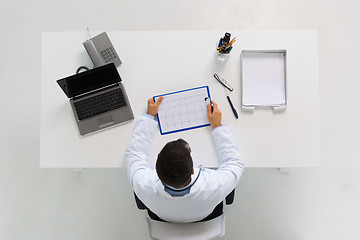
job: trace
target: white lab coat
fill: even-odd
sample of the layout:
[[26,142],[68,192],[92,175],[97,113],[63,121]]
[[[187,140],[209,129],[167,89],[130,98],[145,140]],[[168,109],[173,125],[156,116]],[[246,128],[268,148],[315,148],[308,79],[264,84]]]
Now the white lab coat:
[[[184,196],[173,197],[169,193],[165,192],[164,187],[158,177],[155,169],[148,164],[149,154],[153,136],[157,128],[157,122],[147,116],[143,115],[137,119],[132,137],[131,137],[126,154],[126,158],[127,170],[130,183],[134,191],[138,197],[148,208],[162,219],[172,222],[192,222],[201,220],[208,216],[213,210],[236,186],[244,170],[244,164],[233,134],[228,126],[221,126],[212,130],[212,135],[217,151],[220,164],[219,168],[216,170],[204,168],[195,184],[191,188],[190,193]],[[200,168],[194,168],[195,172],[192,176],[192,182],[196,177]]]

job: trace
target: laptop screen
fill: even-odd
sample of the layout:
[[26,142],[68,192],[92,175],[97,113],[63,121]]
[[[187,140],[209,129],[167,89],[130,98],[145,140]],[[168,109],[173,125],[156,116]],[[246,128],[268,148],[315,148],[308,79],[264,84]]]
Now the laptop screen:
[[77,96],[111,85],[116,83],[121,82],[120,76],[114,64],[113,63],[92,69],[88,71],[82,72],[56,81],[63,90],[66,95],[70,98]]

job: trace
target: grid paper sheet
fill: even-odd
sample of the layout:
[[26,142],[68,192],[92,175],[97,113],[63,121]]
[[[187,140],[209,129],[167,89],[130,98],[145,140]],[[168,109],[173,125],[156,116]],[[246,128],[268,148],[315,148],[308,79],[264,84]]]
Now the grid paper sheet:
[[163,100],[159,107],[159,110],[157,115],[159,123],[160,132],[162,135],[206,126],[210,126],[207,116],[207,103],[205,100],[206,98],[210,98],[209,90],[208,86],[204,86],[166,94],[155,96],[154,98],[155,102],[160,96],[164,96]]

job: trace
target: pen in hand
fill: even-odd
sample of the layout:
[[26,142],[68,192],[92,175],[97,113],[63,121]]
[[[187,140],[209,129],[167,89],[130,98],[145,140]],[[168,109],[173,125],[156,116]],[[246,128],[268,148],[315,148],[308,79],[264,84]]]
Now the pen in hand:
[[213,104],[210,99],[211,98],[205,97],[205,100],[207,104],[210,104],[211,108],[211,112],[213,112]]
[[216,103],[211,100],[209,99],[211,98],[205,98],[205,100],[208,104],[207,105],[207,114],[208,120],[210,124],[213,129],[222,125],[221,122],[221,112],[218,108]]

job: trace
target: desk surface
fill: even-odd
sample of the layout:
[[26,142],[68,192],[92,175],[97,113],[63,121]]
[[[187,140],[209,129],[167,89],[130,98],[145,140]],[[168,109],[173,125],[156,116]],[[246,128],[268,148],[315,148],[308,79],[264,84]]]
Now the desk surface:
[[[146,111],[146,104],[149,97],[173,91],[200,86],[209,85],[211,98],[217,102],[223,114],[223,124],[233,126],[247,167],[311,167],[320,166],[320,128],[318,66],[317,32],[312,30],[262,30],[246,31],[230,31],[237,39],[229,59],[224,62],[218,60],[215,53],[216,41],[224,35],[225,31],[139,31],[107,32],[123,63],[118,69],[129,97],[135,116],[142,114]],[[124,154],[134,126],[134,122],[122,125],[82,138],[80,136],[68,100],[56,83],[57,79],[73,74],[80,65],[93,66],[82,44],[87,38],[87,32],[43,32],[42,45],[41,114],[40,153],[40,167],[51,168],[89,168],[124,167]],[[272,50],[287,49],[287,86],[288,104],[286,112],[276,114],[270,109],[259,109],[251,113],[241,111],[241,103],[240,54],[242,50]],[[162,136],[158,131],[155,135],[149,161],[154,165],[157,154],[166,142],[180,138],[187,140],[192,148],[192,154],[195,165],[218,166],[218,161],[210,133],[212,128],[206,127]],[[240,118],[236,120],[227,101],[224,88],[213,77],[214,72],[228,80],[235,90],[230,95]]]

